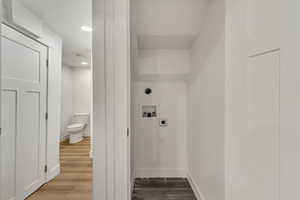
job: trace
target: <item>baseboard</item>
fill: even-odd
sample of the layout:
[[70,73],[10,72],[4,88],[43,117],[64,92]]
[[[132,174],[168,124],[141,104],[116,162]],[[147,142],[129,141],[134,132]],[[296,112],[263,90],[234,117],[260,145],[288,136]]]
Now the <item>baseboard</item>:
[[131,194],[130,192],[130,199],[132,199],[132,197],[134,190],[135,179],[132,177],[131,179],[131,183],[130,188],[131,186],[130,190]]
[[150,178],[167,177],[186,177],[187,175],[186,170],[184,169],[165,169],[167,168],[161,169],[154,169],[144,168],[134,169],[134,177],[137,178],[144,178],[142,177]]
[[48,174],[47,175],[47,182],[51,181],[53,179],[60,174],[60,164],[58,164],[58,165],[49,170]]
[[197,184],[193,178],[190,173],[187,173],[187,178],[190,184],[195,195],[197,199],[198,200],[205,200],[204,196],[201,192]]
[[66,135],[60,138],[60,142],[63,142],[69,139],[69,135]]
[[93,150],[91,150],[89,154],[90,158],[93,159]]

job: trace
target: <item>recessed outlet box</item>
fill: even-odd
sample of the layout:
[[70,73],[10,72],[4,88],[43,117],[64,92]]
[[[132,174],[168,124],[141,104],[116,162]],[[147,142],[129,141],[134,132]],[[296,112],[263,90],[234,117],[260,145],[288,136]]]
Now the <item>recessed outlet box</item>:
[[159,121],[159,125],[162,127],[167,127],[168,125],[168,120],[166,119],[160,119]]
[[157,117],[157,106],[155,105],[143,105],[142,108],[142,117],[145,118],[153,118]]

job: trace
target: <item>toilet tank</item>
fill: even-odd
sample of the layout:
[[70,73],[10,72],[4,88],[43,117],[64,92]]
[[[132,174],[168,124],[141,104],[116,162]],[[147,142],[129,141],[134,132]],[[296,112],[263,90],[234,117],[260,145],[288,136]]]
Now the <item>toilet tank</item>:
[[73,119],[73,123],[80,123],[88,125],[89,123],[90,118],[90,114],[88,113],[75,113]]

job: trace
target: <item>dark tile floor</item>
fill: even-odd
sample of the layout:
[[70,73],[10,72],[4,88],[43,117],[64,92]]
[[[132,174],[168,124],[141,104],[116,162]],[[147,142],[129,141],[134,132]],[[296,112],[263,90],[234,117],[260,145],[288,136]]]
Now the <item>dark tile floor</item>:
[[196,200],[196,198],[187,179],[183,178],[139,178],[135,180],[135,182],[132,200]]

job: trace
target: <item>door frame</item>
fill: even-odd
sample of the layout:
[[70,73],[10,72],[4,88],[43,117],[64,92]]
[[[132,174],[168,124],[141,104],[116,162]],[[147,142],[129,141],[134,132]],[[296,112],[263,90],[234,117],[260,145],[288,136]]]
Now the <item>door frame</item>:
[[130,200],[130,190],[129,169],[130,165],[128,148],[130,137],[127,133],[127,129],[130,128],[130,119],[128,119],[130,95],[129,85],[130,79],[130,27],[129,29],[130,4],[130,0],[93,0],[93,75],[93,107],[94,111],[93,122],[93,127],[94,139],[93,148],[94,152],[93,199],[118,200]]
[[[93,37],[93,87],[93,130],[94,134],[93,147],[94,158],[93,181],[93,199],[120,200],[129,200],[130,190],[128,176],[128,168],[127,145],[129,137],[127,135],[128,121],[127,117],[128,109],[127,102],[128,96],[127,83],[129,78],[128,71],[130,60],[130,47],[129,10],[130,0],[93,0],[93,26],[94,30]],[[3,0],[0,0],[0,23],[3,23]],[[54,46],[57,44],[47,44],[47,40],[42,42],[48,46]],[[120,114],[118,120],[114,118],[116,113]],[[113,60],[117,60],[117,63],[108,63]],[[108,151],[107,147],[111,145],[112,148]],[[1,77],[1,61],[0,63],[0,79]],[[117,152],[114,144],[119,147]],[[110,98],[114,102],[107,102]],[[124,97],[125,102],[119,97]],[[49,68],[53,64],[50,61]],[[116,81],[116,77],[121,78]],[[108,136],[110,130],[112,134]],[[119,51],[114,52],[115,48]],[[120,68],[123,70],[114,70]],[[0,178],[1,176],[1,167],[0,169]],[[52,179],[49,176],[47,180]]]
[[[9,2],[12,0],[0,0],[0,24],[5,23],[34,40],[44,45],[48,48],[48,52],[47,85],[47,103],[48,119],[46,125],[47,130],[46,134],[47,140],[46,154],[47,164],[46,162],[47,168],[46,182],[50,181],[60,173],[59,153],[60,131],[60,118],[61,104],[60,106],[61,98],[61,67],[62,63],[61,56],[62,48],[61,50],[62,42],[59,36],[46,27],[43,31],[42,38],[36,38],[26,31],[5,20],[5,12],[3,12],[5,6],[9,8]],[[0,70],[1,68],[1,61],[0,63]],[[1,48],[0,53],[1,55]],[[1,32],[1,26],[0,29]],[[0,76],[1,79],[1,73]]]
[[[2,49],[0,48],[0,92],[2,89],[2,64],[1,66],[2,60]],[[1,147],[2,141],[2,126],[1,121],[2,123],[1,114],[0,115],[0,160],[2,160],[1,156],[2,154],[1,149],[2,151],[2,145]],[[0,0],[0,24],[1,24],[2,24],[3,18],[3,4],[2,0]],[[2,178],[2,167],[0,164],[0,178]],[[0,200],[2,200],[2,191],[0,186]],[[2,30],[1,25],[0,26],[0,39],[2,36]],[[2,101],[1,91],[0,93],[0,105],[1,105],[2,105]],[[0,46],[1,48],[2,43],[1,45],[1,38],[0,40]],[[1,106],[0,107],[0,112],[2,114]]]

